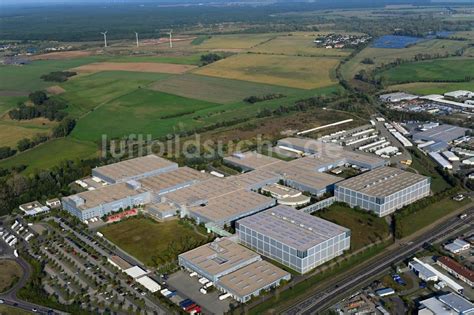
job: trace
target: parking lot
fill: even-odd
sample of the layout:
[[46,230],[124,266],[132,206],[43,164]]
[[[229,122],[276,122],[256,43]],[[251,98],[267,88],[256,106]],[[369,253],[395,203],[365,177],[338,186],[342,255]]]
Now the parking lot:
[[169,276],[167,281],[168,285],[179,292],[178,294],[184,298],[188,298],[194,301],[198,304],[202,306],[203,313],[208,314],[222,314],[228,311],[230,303],[234,300],[230,298],[220,301],[218,297],[223,293],[214,288],[215,289],[210,292],[203,294],[199,291],[202,286],[198,281],[198,276],[190,277],[188,272],[181,270]]

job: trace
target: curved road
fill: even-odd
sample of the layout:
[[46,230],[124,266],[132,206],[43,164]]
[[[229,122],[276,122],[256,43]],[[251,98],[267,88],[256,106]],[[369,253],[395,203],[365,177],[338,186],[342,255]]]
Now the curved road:
[[368,281],[371,277],[380,273],[389,268],[392,264],[412,255],[416,253],[426,242],[430,243],[437,239],[447,235],[466,224],[473,224],[472,216],[474,213],[474,207],[465,212],[469,214],[468,220],[462,221],[457,216],[450,219],[406,245],[390,252],[382,256],[361,269],[325,286],[321,291],[301,301],[281,313],[292,315],[301,314],[313,314],[321,312],[334,303],[336,299],[342,296],[352,289]]
[[[14,286],[4,293],[0,293],[0,300],[2,300],[4,305],[10,306],[25,310],[31,312],[34,308],[40,314],[67,314],[60,311],[50,309],[43,306],[32,303],[27,302],[22,300],[17,297],[17,293],[21,288],[25,286],[29,279],[31,275],[31,268],[29,264],[24,260],[20,257],[12,257],[7,256],[1,258],[14,261],[19,264],[23,271],[22,277],[19,280]],[[2,240],[0,247],[5,245]]]

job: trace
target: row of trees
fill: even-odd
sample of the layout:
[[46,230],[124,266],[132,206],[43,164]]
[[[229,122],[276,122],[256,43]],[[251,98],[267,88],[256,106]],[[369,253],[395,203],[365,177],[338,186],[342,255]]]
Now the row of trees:
[[52,72],[48,74],[44,75],[41,76],[41,79],[45,81],[52,82],[57,82],[59,83],[67,81],[69,78],[77,74],[76,72],[68,71],[55,71],[57,72]]
[[280,93],[271,93],[273,94],[268,94],[261,96],[250,96],[245,98],[244,101],[245,102],[252,104],[269,100],[277,99],[286,97],[286,96]]

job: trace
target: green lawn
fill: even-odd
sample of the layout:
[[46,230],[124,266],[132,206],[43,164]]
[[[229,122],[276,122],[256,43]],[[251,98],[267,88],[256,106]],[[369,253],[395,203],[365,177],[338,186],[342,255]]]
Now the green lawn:
[[75,78],[61,85],[67,91],[58,97],[68,100],[69,106],[68,111],[73,116],[80,116],[94,109],[95,107],[136,91],[148,85],[153,82],[170,77],[168,74],[134,72],[111,71],[96,73]]
[[24,172],[27,173],[31,173],[36,170],[47,169],[58,164],[64,160],[72,160],[96,156],[98,150],[95,144],[88,142],[75,140],[68,137],[53,140],[40,145],[30,150],[22,152],[11,158],[0,161],[0,168],[7,168],[15,166],[24,165],[28,166]]
[[442,176],[436,171],[436,165],[434,161],[428,157],[424,155],[418,150],[418,154],[412,154],[412,163],[411,168],[416,170],[419,174],[431,177],[431,189],[434,193],[438,193],[447,189],[451,188],[448,182],[446,182]]
[[336,203],[327,209],[316,212],[314,215],[350,229],[351,231],[351,250],[356,250],[373,243],[379,239],[383,239],[389,235],[389,227],[385,220],[386,219],[376,217],[364,211],[357,211],[343,204]]
[[182,223],[176,220],[159,223],[147,218],[131,218],[121,222],[110,224],[100,229],[106,238],[141,261],[150,266],[154,266],[163,262],[175,260],[178,254],[191,249],[205,243],[207,238],[195,233],[189,223]]
[[[470,76],[473,80],[474,68],[474,59],[464,58],[452,58],[448,59],[442,59],[410,63],[403,64],[394,68],[385,71],[379,74],[387,80],[389,84],[424,81],[461,81]],[[474,86],[474,82],[470,84]]]
[[0,305],[0,314],[11,315],[17,315],[34,314],[31,312],[27,311],[13,307],[5,305]]
[[43,81],[40,77],[53,71],[61,71],[93,62],[103,59],[102,57],[96,56],[92,56],[88,57],[65,60],[44,60],[34,61],[29,64],[21,66],[14,66],[6,65],[0,66],[0,91],[14,91],[29,92],[45,88],[54,84],[55,83]]
[[414,213],[401,217],[397,218],[397,229],[398,233],[401,237],[405,237],[410,235],[416,232],[422,228],[445,216],[459,208],[469,203],[470,199],[466,199],[461,202],[454,201],[451,197],[448,197]]
[[78,123],[72,134],[76,138],[84,140],[97,141],[104,133],[110,137],[119,137],[123,135],[134,134],[150,134],[154,139],[173,131],[174,128],[179,128],[178,122],[181,116],[190,115],[199,110],[211,108],[218,106],[218,104],[186,98],[170,94],[144,89],[139,89],[115,99],[109,102],[82,118]]
[[273,85],[256,83],[246,81],[218,78],[200,75],[190,74],[183,74],[185,75],[176,76],[163,80],[159,81],[151,86],[152,89],[181,96],[204,100],[222,104],[242,101],[245,98],[251,96],[259,96],[278,93],[286,95],[292,95],[302,91],[302,90]]

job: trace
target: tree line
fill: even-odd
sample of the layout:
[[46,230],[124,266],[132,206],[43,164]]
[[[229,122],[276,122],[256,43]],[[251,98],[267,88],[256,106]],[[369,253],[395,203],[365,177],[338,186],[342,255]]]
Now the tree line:
[[29,94],[28,98],[34,106],[27,105],[23,102],[19,103],[17,108],[13,109],[8,112],[10,118],[14,120],[28,120],[36,118],[42,117],[46,118],[51,121],[60,121],[66,117],[67,115],[63,110],[67,108],[66,102],[60,99],[55,98],[51,98],[43,91],[36,91]]

